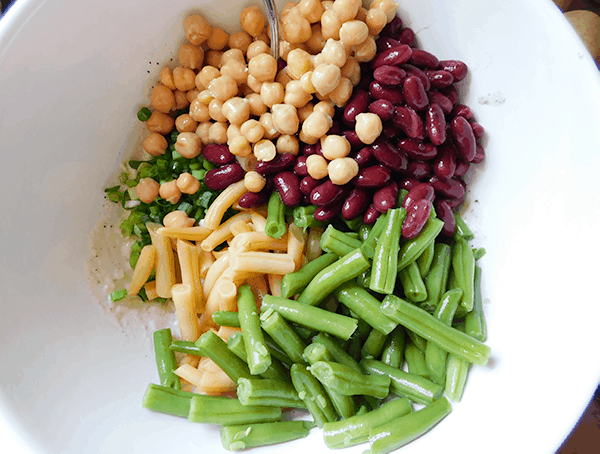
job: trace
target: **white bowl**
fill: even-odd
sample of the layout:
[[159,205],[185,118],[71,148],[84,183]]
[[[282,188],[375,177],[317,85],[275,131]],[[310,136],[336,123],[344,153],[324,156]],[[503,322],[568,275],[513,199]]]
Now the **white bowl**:
[[[134,116],[139,107],[148,103],[149,90],[162,64],[168,64],[183,37],[182,21],[191,11],[201,11],[213,22],[234,31],[244,1],[147,1],[18,0],[0,22],[0,127],[3,173],[0,183],[4,211],[1,222],[0,414],[6,431],[30,452],[97,453],[222,452],[217,427],[199,425],[141,408],[141,400],[147,384],[157,380],[151,347],[145,334],[154,326],[120,327],[107,318],[90,296],[85,265],[90,253],[89,236],[103,214],[103,188],[121,160],[136,148],[142,128]],[[404,448],[404,452],[430,452],[437,448],[463,453],[548,452],[556,450],[579,418],[600,379],[600,361],[596,346],[600,303],[597,293],[600,207],[596,181],[600,167],[600,80],[598,71],[579,38],[550,0],[506,0],[500,3],[471,0],[401,2],[400,15],[416,32],[420,45],[440,57],[464,60],[472,70],[463,97],[487,131],[487,162],[477,171],[469,194],[467,216],[476,233],[475,243],[488,249],[481,263],[492,359],[487,367],[472,369],[463,400],[446,419],[429,434]],[[259,452],[326,452],[318,429],[306,440]],[[347,452],[363,452],[363,445]]]

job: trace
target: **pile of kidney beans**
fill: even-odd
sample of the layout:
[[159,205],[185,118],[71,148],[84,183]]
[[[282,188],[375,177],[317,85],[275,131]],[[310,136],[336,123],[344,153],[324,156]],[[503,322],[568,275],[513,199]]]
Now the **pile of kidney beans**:
[[[484,128],[476,122],[470,108],[460,103],[456,84],[466,77],[468,70],[465,63],[454,60],[441,61],[430,53],[415,47],[415,35],[397,16],[382,32],[377,42],[378,52],[372,62],[362,65],[362,78],[344,109],[338,109],[329,133],[346,136],[352,147],[351,156],[358,162],[360,170],[357,176],[346,185],[337,186],[327,178],[316,180],[307,174],[306,163],[307,156],[321,152],[319,144],[302,146],[299,155],[283,154],[268,162],[259,162],[255,170],[266,178],[268,183],[261,193],[246,193],[239,201],[240,206],[248,208],[265,204],[273,188],[279,192],[284,203],[289,206],[314,204],[317,208],[313,215],[317,220],[328,221],[338,215],[349,221],[361,216],[366,224],[373,224],[380,214],[396,206],[400,188],[409,191],[403,205],[407,212],[402,231],[404,237],[411,238],[419,233],[434,207],[438,218],[444,221],[443,235],[451,236],[455,229],[454,210],[464,201],[466,186],[463,177],[471,165],[484,161],[484,150],[479,142],[484,134]],[[372,112],[380,117],[384,125],[382,135],[371,145],[362,144],[354,131],[355,117],[362,112]],[[206,173],[206,183],[209,188],[224,187],[243,178],[244,172],[232,155],[230,161]]]

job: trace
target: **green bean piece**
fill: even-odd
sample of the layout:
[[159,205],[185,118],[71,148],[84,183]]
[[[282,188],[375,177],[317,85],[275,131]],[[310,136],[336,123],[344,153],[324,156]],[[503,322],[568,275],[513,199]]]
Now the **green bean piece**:
[[[438,346],[432,342],[428,342],[425,352],[425,359],[430,378],[437,383],[441,385],[445,384],[446,368],[446,364],[447,352],[443,350]],[[459,303],[462,296],[462,290],[458,289],[452,289],[445,293],[434,313],[433,316],[448,326],[451,326],[453,318]]]
[[309,421],[283,421],[278,422],[254,424],[234,425],[221,428],[221,440],[223,448],[232,451],[281,443],[306,437],[315,424]]
[[358,231],[360,227],[364,225],[363,222],[363,216],[359,216],[355,218],[350,220],[347,220],[343,218],[343,220],[347,227],[352,231]]
[[239,316],[237,312],[227,311],[215,311],[212,316],[213,322],[220,326],[235,327],[240,327]]
[[372,228],[372,225],[362,224],[358,230],[358,239],[362,242],[366,241]]
[[455,329],[444,324],[425,311],[393,295],[389,295],[384,298],[381,308],[382,312],[408,329],[438,345],[443,349],[460,357],[474,364],[486,366],[491,352],[488,346]]
[[265,229],[265,233],[272,238],[279,239],[287,232],[287,225],[285,221],[285,213],[286,207],[277,191],[273,191],[270,196],[267,208],[267,216]]
[[194,342],[188,341],[181,341],[173,340],[169,347],[171,351],[176,352],[198,356],[202,356],[201,350],[196,346]]
[[333,362],[319,361],[309,367],[312,374],[324,384],[344,395],[364,395],[376,397],[382,399],[386,397],[389,393],[390,383],[390,377],[381,375],[366,375],[355,370],[347,366]]
[[303,400],[318,427],[322,428],[325,423],[337,420],[337,413],[323,385],[310,373],[305,365],[301,364],[294,364],[291,368],[291,378],[293,385],[297,392],[299,397]]
[[373,429],[403,416],[411,412],[412,408],[410,402],[407,398],[399,398],[390,401],[375,410],[369,412],[364,414],[358,414],[342,421],[328,422],[323,427],[324,441],[328,448],[333,449],[344,448],[367,442],[369,438],[369,432]]
[[475,261],[476,261],[480,260],[484,255],[485,257],[486,252],[485,248],[473,248],[473,253]]
[[368,336],[372,328],[363,320],[359,318],[358,321],[358,325],[357,329],[351,338],[346,345],[345,348],[348,354],[356,361],[360,361],[361,355],[362,347]]
[[371,275],[371,273],[370,268],[359,275],[355,280],[358,285],[364,288],[368,288],[370,283]]
[[482,342],[485,342],[487,338],[487,328],[482,305],[481,282],[481,275],[482,271],[480,267],[475,266],[474,279],[474,299],[473,310],[466,315],[465,320],[465,330],[466,334]]
[[292,328],[305,342],[308,342],[316,333],[317,332],[313,330],[299,324],[292,322],[289,323]]
[[378,238],[374,253],[369,288],[374,291],[385,294],[391,294],[394,290],[398,273],[398,253],[400,249],[400,245],[399,240],[403,222],[406,216],[405,208],[389,209],[386,215],[386,222],[380,237]]
[[421,376],[429,379],[429,371],[427,367],[424,354],[412,341],[406,344],[404,355],[408,368],[409,373]]
[[385,334],[389,334],[398,324],[381,313],[380,309],[381,303],[365,289],[354,282],[350,281],[343,284],[336,289],[334,293],[337,300],[343,304],[361,319],[368,323],[372,327],[380,331]]
[[358,362],[350,355],[330,336],[324,333],[320,333],[313,338],[313,343],[323,344],[335,362],[337,362],[353,369],[357,372],[363,372]]
[[[271,363],[265,371],[259,375],[263,378],[276,379],[284,381],[289,380],[289,374],[287,370],[280,361],[274,358],[273,357]],[[241,359],[247,363],[247,354],[243,336],[242,333],[233,333],[229,338],[227,344],[228,349]]]
[[370,231],[368,236],[361,246],[361,249],[364,255],[369,258],[373,258],[375,253],[376,246],[380,237],[384,230],[387,223],[387,213],[380,215]]
[[284,275],[281,284],[281,289],[282,297],[286,298],[290,298],[295,295],[301,293],[313,278],[321,271],[328,266],[336,262],[339,258],[336,254],[330,253],[326,253],[311,261],[295,272]]
[[238,288],[238,309],[240,325],[242,332],[248,360],[248,366],[251,374],[256,375],[264,373],[271,364],[271,358],[270,353],[266,345],[261,327],[256,301],[250,285],[244,284]]
[[451,256],[452,250],[449,245],[442,243],[436,243],[434,246],[434,257],[428,274],[425,276],[424,281],[427,294],[427,298],[419,304],[421,308],[431,313],[433,313],[443,295],[447,288],[449,273],[451,266]]
[[188,418],[189,422],[215,424],[227,426],[232,425],[271,422],[280,421],[282,412],[280,407],[255,406],[244,406],[239,400],[226,397],[194,394],[191,400]]
[[394,368],[376,360],[366,360],[361,360],[361,364],[368,373],[388,376],[391,380],[390,389],[394,394],[408,398],[413,401],[422,404],[427,404],[439,399],[442,395],[444,390],[442,386],[422,376],[406,372],[400,369]]
[[338,256],[344,256],[363,245],[361,240],[352,238],[347,234],[337,229],[330,224],[323,233],[320,240],[320,247],[326,252],[335,254]]
[[307,206],[299,206],[293,209],[292,215],[294,220],[294,224],[298,227],[303,229],[303,231],[310,227],[322,227],[324,226],[322,222],[318,221],[314,218],[314,212],[316,211],[317,207],[313,205]]
[[449,414],[452,410],[450,403],[444,396],[438,400],[430,404],[418,411],[410,413],[396,420],[389,422],[371,430],[369,434],[370,450],[371,454],[383,454],[397,449],[407,444],[430,430]]
[[176,416],[187,417],[190,409],[190,400],[195,394],[170,387],[153,384],[149,384],[142,401],[143,407],[151,410]]
[[427,298],[427,291],[416,261],[411,263],[401,270],[399,271],[398,276],[400,279],[406,298],[410,301],[415,303],[424,302]]
[[[264,331],[263,334],[266,344],[270,351],[272,357],[278,360],[289,368],[293,363],[293,362],[289,357],[285,351],[278,345],[266,331]],[[261,328],[262,326],[262,319],[261,321]]]
[[463,291],[463,296],[461,302],[461,306],[469,313],[473,308],[474,300],[474,290],[473,292],[474,283],[475,261],[472,249],[464,238],[458,238],[455,243],[452,256],[452,264],[454,275],[458,285]]
[[196,346],[202,351],[203,356],[207,356],[215,362],[232,380],[236,382],[241,378],[250,378],[251,376],[248,365],[227,348],[227,344],[213,331],[208,331],[201,335],[196,342]]
[[296,390],[291,383],[278,380],[258,378],[253,377],[249,379],[241,377],[238,381],[237,395],[242,405],[272,406],[277,407],[306,408],[304,402],[300,399]]
[[444,225],[443,221],[436,218],[428,220],[422,230],[417,237],[407,240],[400,248],[398,264],[397,270],[399,271],[418,258],[429,245],[430,242],[434,241],[441,231]]
[[261,326],[270,336],[274,341],[285,353],[293,363],[300,363],[304,362],[302,355],[306,345],[300,337],[289,325],[279,313],[272,309],[263,308],[263,311],[260,316]]
[[360,405],[359,409],[357,410],[355,415],[353,416],[360,416],[364,415],[368,413],[372,410],[371,406],[367,403]]
[[165,329],[158,330],[153,333],[154,350],[156,362],[160,383],[163,386],[169,387],[180,390],[181,388],[181,383],[179,377],[173,372],[178,366],[174,353],[170,348],[172,341],[172,337],[171,330],[167,328]]
[[402,365],[404,360],[405,338],[406,334],[404,329],[400,324],[387,336],[381,355],[381,361],[385,364],[395,368],[400,368]]
[[348,340],[357,327],[358,323],[356,319],[327,311],[318,307],[309,306],[301,302],[265,294],[262,305],[263,310],[273,309],[288,320],[297,323],[313,330],[328,333],[343,339]]
[[313,278],[300,295],[297,301],[306,305],[317,306],[342,283],[352,280],[365,271],[370,267],[370,264],[359,248],[340,258],[335,262],[322,270]]
[[445,391],[446,396],[454,402],[459,402],[462,398],[467,379],[471,365],[469,362],[462,359],[453,354],[449,354],[447,360]]
[[410,330],[407,330],[406,333],[411,342],[420,350],[423,352],[426,350],[427,344],[427,340],[420,336]]
[[456,228],[454,236],[456,238],[462,238],[468,241],[474,239],[474,234],[465,222],[455,210],[454,215],[456,223]]
[[435,252],[435,242],[431,242],[427,248],[421,254],[416,260],[419,270],[419,272],[422,277],[427,275],[432,264]]
[[364,343],[361,350],[361,357],[370,359],[379,357],[383,349],[387,336],[386,334],[376,329],[372,329]]

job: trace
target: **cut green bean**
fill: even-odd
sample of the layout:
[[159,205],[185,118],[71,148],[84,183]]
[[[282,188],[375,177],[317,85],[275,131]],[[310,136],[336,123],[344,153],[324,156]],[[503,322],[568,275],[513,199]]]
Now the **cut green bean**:
[[[269,348],[272,358],[275,358],[285,365],[289,367],[293,362],[289,357],[285,351],[278,345],[265,330],[263,333],[267,347]],[[262,319],[261,321],[261,328],[262,326]]]
[[426,350],[427,343],[426,339],[425,339],[417,334],[410,330],[407,330],[406,333],[411,342],[420,350],[423,352]]
[[254,406],[244,406],[239,400],[226,397],[194,394],[191,398],[188,420],[195,423],[207,423],[227,426],[232,425],[271,422],[280,421],[282,412],[280,407]]
[[371,359],[379,357],[383,349],[387,336],[386,334],[376,329],[372,329],[364,343],[361,350],[361,357]]
[[220,326],[235,327],[240,327],[239,316],[237,312],[227,311],[215,311],[212,316],[213,322]]
[[290,370],[292,383],[297,392],[300,399],[302,399],[317,425],[322,428],[325,423],[337,420],[337,413],[323,385],[308,371],[307,367],[301,364],[294,364]]
[[324,440],[326,445],[331,449],[337,449],[344,448],[367,442],[369,438],[369,432],[377,427],[399,418],[411,412],[412,408],[409,400],[405,398],[399,398],[390,401],[375,410],[340,421],[326,423],[323,427]]
[[238,288],[238,310],[240,325],[242,331],[248,362],[248,366],[251,374],[255,375],[264,373],[271,364],[271,358],[270,353],[266,345],[261,327],[256,301],[250,285],[244,284]]
[[406,345],[404,354],[405,358],[408,368],[409,373],[427,378],[429,378],[429,372],[426,363],[424,353],[412,342],[410,342]]
[[265,228],[265,233],[272,238],[279,239],[287,232],[287,225],[285,221],[285,213],[286,207],[277,191],[273,191],[269,199],[267,210],[267,216]]
[[418,411],[410,413],[398,419],[382,425],[370,431],[369,435],[370,449],[371,454],[384,454],[397,449],[407,444],[430,430],[451,412],[452,408],[448,400],[444,396],[438,400],[430,404]]
[[158,330],[153,333],[153,340],[156,363],[160,382],[162,386],[170,387],[180,390],[181,388],[181,383],[179,377],[173,372],[178,366],[174,353],[170,348],[172,341],[172,337],[171,330],[167,328],[165,329]]
[[330,224],[323,233],[320,240],[321,249],[329,253],[333,253],[341,257],[346,255],[361,246],[363,242],[358,239],[353,238],[347,234],[337,229]]
[[473,289],[474,283],[475,261],[472,249],[464,238],[457,238],[453,249],[452,258],[452,266],[457,284],[462,289],[463,293],[461,305],[467,313],[473,309],[474,299],[474,294]]
[[358,239],[363,242],[367,240],[369,236],[370,230],[371,232],[372,226],[370,225],[364,224],[363,223],[358,230]]
[[444,222],[436,218],[428,220],[422,230],[417,237],[407,240],[400,248],[398,264],[398,271],[405,267],[418,258],[429,245],[439,234],[443,228]]
[[427,291],[416,261],[414,261],[398,272],[398,276],[401,282],[404,293],[407,299],[415,303],[424,302],[427,298]]
[[474,280],[474,297],[473,310],[466,315],[465,320],[465,330],[466,334],[482,342],[485,342],[487,338],[487,328],[482,305],[481,282],[481,268],[475,265]]
[[338,363],[319,361],[309,367],[311,373],[324,384],[344,395],[364,395],[371,396],[382,399],[388,395],[390,384],[390,377],[381,375],[367,375],[358,372],[349,367]]
[[387,337],[381,355],[381,361],[387,365],[396,368],[400,368],[402,365],[404,360],[405,338],[406,334],[404,328],[399,324]]
[[315,205],[310,205],[308,206],[299,206],[294,209],[292,215],[293,215],[294,223],[297,227],[302,228],[305,232],[307,228],[314,227],[323,227],[324,225],[322,222],[318,221],[314,218],[314,213],[317,208]]
[[290,298],[295,295],[301,293],[313,278],[321,271],[328,266],[336,262],[339,258],[336,254],[330,253],[326,253],[311,261],[295,272],[284,275],[281,284],[281,289],[282,297],[286,298]]
[[263,310],[273,309],[288,320],[297,323],[313,330],[328,333],[343,339],[348,340],[357,327],[358,323],[356,319],[327,311],[318,307],[309,306],[301,302],[265,294],[262,305]]
[[429,272],[424,279],[427,296],[426,300],[418,304],[421,308],[431,313],[433,313],[445,291],[446,291],[451,263],[452,250],[449,245],[442,243],[436,243],[434,247],[434,257]]
[[306,408],[305,404],[299,397],[294,387],[291,383],[278,380],[258,378],[253,377],[249,379],[241,377],[238,381],[237,395],[242,405],[251,405],[298,408]]
[[380,215],[370,231],[368,236],[361,246],[361,249],[364,255],[369,258],[373,258],[374,256],[377,243],[381,235],[384,230],[387,223],[387,213]]
[[196,345],[202,352],[203,356],[207,356],[214,361],[216,365],[220,367],[235,383],[241,378],[250,378],[251,376],[248,365],[227,348],[227,344],[213,331],[207,331],[196,341]]
[[360,365],[353,357],[344,350],[344,348],[331,337],[324,333],[320,333],[313,338],[313,343],[318,343],[324,345],[334,361],[344,365],[353,369],[357,372],[362,372]]
[[416,262],[419,268],[419,272],[422,277],[427,275],[432,264],[435,252],[435,242],[431,242],[427,248],[420,255],[416,260]]
[[[265,371],[259,375],[263,378],[276,379],[286,381],[289,379],[289,374],[286,368],[276,358],[272,358],[271,364],[269,366]],[[247,354],[243,336],[242,333],[233,333],[229,338],[227,344],[228,349],[241,359],[247,363]]]
[[285,421],[279,422],[244,425],[225,426],[221,428],[221,440],[223,448],[231,451],[251,448],[286,442],[306,437],[315,424],[309,421]]
[[173,352],[177,352],[197,356],[202,356],[201,350],[196,346],[194,342],[188,341],[181,341],[173,340],[169,347]]
[[298,301],[307,305],[317,306],[342,283],[352,280],[365,271],[370,267],[370,263],[363,254],[360,249],[357,249],[338,259],[337,261],[321,270],[310,282],[299,296]]
[[456,223],[456,227],[454,237],[457,238],[462,238],[468,241],[474,239],[474,234],[465,222],[460,216],[458,212],[454,212],[454,215]]
[[142,406],[151,410],[176,416],[187,417],[190,409],[190,400],[195,394],[170,387],[153,384],[149,384],[142,401]]
[[389,294],[383,301],[381,308],[382,312],[408,329],[423,337],[428,341],[434,342],[443,349],[460,357],[474,364],[485,366],[489,360],[490,350],[488,346],[453,328],[445,325],[430,314],[406,301]]
[[391,381],[390,388],[391,392],[400,396],[406,397],[415,402],[422,404],[430,403],[441,397],[443,393],[443,387],[424,377],[401,370],[387,365],[380,361],[366,359],[361,361],[361,366],[370,374],[384,375],[389,377]]
[[446,396],[454,402],[459,402],[462,398],[467,379],[471,365],[469,362],[462,359],[453,354],[449,354],[447,360],[445,391]]
[[358,325],[357,329],[351,338],[346,345],[345,349],[349,355],[357,361],[360,361],[361,357],[361,353],[362,347],[369,334],[372,329],[370,325],[363,320],[358,317]]
[[358,231],[361,226],[364,225],[363,222],[363,216],[359,216],[355,218],[350,220],[343,219],[344,222],[349,229],[353,231]]
[[260,316],[261,326],[269,335],[273,340],[285,353],[293,363],[300,363],[304,362],[302,355],[306,345],[304,341],[300,337],[289,325],[279,313],[272,309],[263,308],[263,311]]
[[380,236],[377,241],[374,253],[369,288],[374,291],[384,294],[391,294],[394,290],[398,273],[398,253],[400,249],[400,245],[399,240],[403,222],[406,216],[405,208],[389,209],[386,215],[386,222]]
[[381,303],[365,289],[355,283],[350,281],[343,284],[336,289],[334,294],[337,300],[344,305],[360,318],[366,322],[372,327],[380,331],[385,334],[389,334],[398,324],[381,313],[380,309]]
[[473,248],[473,253],[475,261],[476,261],[480,260],[484,255],[485,257],[486,252],[485,248]]

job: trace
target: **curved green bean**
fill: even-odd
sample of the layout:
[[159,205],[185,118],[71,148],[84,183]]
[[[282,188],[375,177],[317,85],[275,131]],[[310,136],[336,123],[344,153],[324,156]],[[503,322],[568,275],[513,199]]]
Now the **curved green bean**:
[[408,368],[409,373],[421,376],[429,379],[429,371],[427,367],[424,354],[412,341],[406,344],[404,355]]
[[415,303],[424,302],[427,298],[427,291],[416,261],[414,261],[398,272],[398,276],[401,282],[404,293],[407,299]]
[[406,334],[404,328],[400,324],[387,336],[381,355],[381,360],[383,363],[395,368],[399,368],[402,366],[404,359],[404,352],[406,340],[405,339]]

